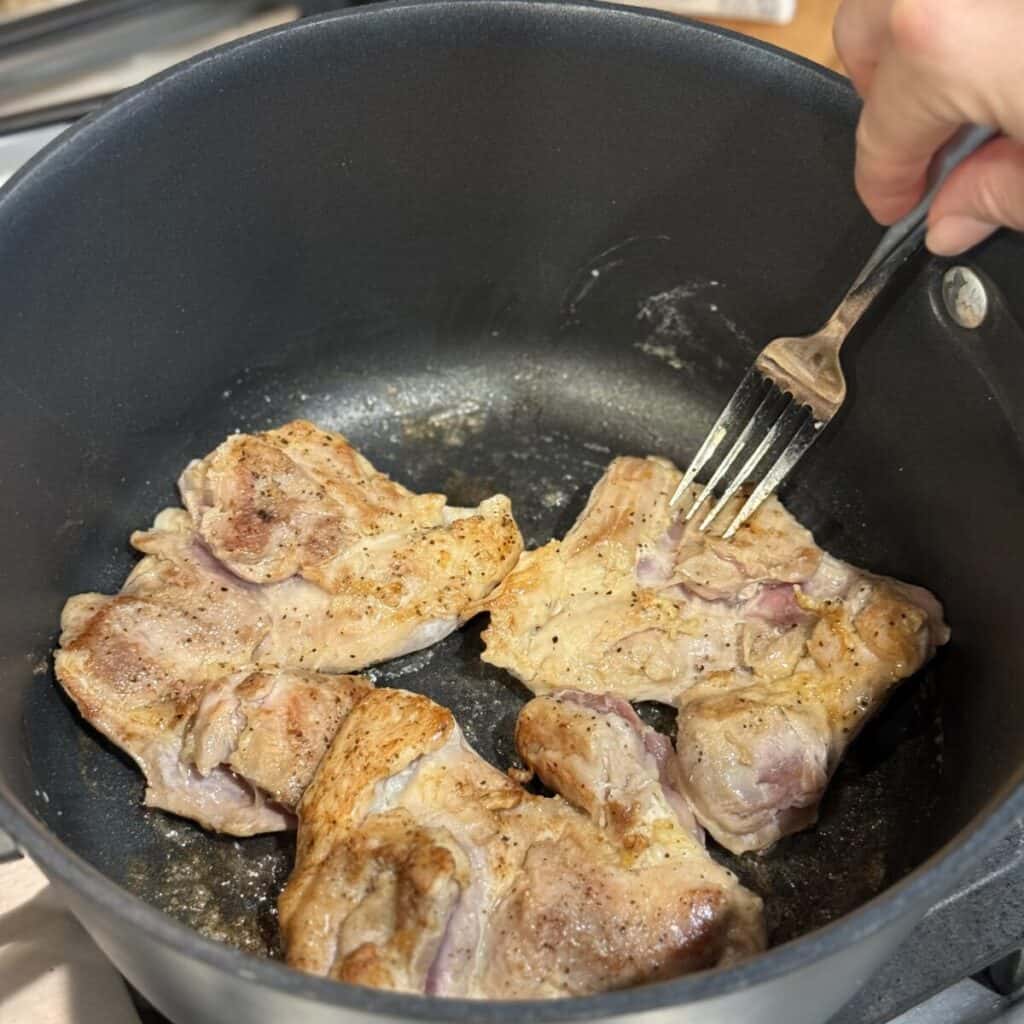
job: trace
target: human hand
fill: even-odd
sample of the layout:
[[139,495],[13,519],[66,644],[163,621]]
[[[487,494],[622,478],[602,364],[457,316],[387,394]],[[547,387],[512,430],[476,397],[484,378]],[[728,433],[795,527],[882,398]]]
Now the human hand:
[[940,189],[929,212],[926,246],[937,255],[955,255],[979,242],[1002,225],[1024,231],[1024,2],[1020,0],[843,0],[834,25],[835,46],[864,102],[857,133],[856,187],[869,212],[883,224],[891,224],[911,210],[924,194],[930,159],[963,124],[995,126],[1004,136],[989,142],[959,166]]

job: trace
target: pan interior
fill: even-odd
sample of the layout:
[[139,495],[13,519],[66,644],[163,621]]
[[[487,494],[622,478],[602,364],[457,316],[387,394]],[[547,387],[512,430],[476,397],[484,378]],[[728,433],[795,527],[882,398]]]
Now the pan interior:
[[[346,434],[377,465],[416,490],[442,490],[454,504],[473,504],[498,491],[509,495],[529,547],[566,532],[609,459],[619,453],[661,453],[682,460],[714,412],[719,393],[751,345],[731,316],[727,287],[692,281],[671,296],[656,295],[638,303],[614,353],[596,346],[584,327],[572,326],[547,353],[517,338],[469,361],[457,352],[404,358],[401,371],[366,368],[356,377],[320,361],[268,373],[244,366],[190,427],[204,439],[196,455],[234,429],[258,430],[300,415]],[[204,933],[262,955],[279,956],[275,901],[294,854],[293,838],[285,835],[240,840],[210,835],[187,821],[141,808],[142,780],[128,759],[81,722],[54,683],[35,688],[27,718],[39,809],[56,833],[119,883]],[[927,853],[927,835],[941,793],[941,720],[934,672],[930,668],[900,690],[884,716],[861,736],[839,771],[818,828],[786,840],[765,857],[733,857],[715,847],[714,853],[766,900],[773,943],[792,938],[852,910],[898,878]],[[472,746],[503,770],[516,763],[512,735],[516,714],[529,693],[507,674],[480,661],[482,616],[435,647],[371,670],[376,683],[419,691],[453,709]],[[183,463],[178,445],[147,450],[145,465],[126,473],[124,497],[106,530],[83,541],[75,587],[114,589],[132,563],[124,538],[173,498],[172,483]],[[859,519],[860,485],[840,478],[821,490],[805,485],[793,496],[805,518],[885,565],[887,537]],[[675,718],[669,709],[649,703],[640,709],[648,721],[672,735]],[[698,340],[689,347],[681,328],[699,324]]]
[[[126,759],[80,722],[49,673],[60,606],[69,593],[117,590],[133,561],[126,537],[174,501],[176,474],[235,430],[258,430],[300,415],[344,434],[380,467],[410,486],[467,504],[497,490],[509,494],[529,545],[563,534],[612,455],[658,453],[685,463],[761,344],[777,335],[812,330],[829,312],[878,236],[851,191],[854,98],[839,82],[767,51],[655,15],[508,2],[399,7],[302,26],[198,64],[98,119],[0,198],[0,287],[5,359],[0,413],[0,549],[4,687],[0,688],[0,770],[14,793],[70,847],[119,884],[206,933],[263,955],[278,955],[273,903],[292,856],[289,837],[225,840],[140,805],[142,780]],[[1020,262],[1020,240],[997,239],[981,255],[993,312],[978,332],[955,331],[935,304],[940,267],[915,267],[851,345],[849,406],[806,459],[785,499],[825,548],[860,565],[931,587],[945,603],[954,641],[922,676],[903,685],[850,751],[830,789],[818,827],[784,841],[766,857],[725,858],[767,902],[773,942],[809,931],[879,893],[962,829],[1019,767],[1024,605],[1017,555],[1024,512],[1019,416],[1021,329],[1002,293]],[[479,620],[430,650],[376,669],[378,682],[422,691],[453,709],[473,746],[503,769],[512,762],[511,725],[526,693],[507,676],[480,663]],[[667,715],[652,706],[643,712],[671,732]]]

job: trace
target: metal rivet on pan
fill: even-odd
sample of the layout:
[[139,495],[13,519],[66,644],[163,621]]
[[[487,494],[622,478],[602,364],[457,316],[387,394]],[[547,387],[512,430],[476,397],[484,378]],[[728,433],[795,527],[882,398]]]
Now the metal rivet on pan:
[[988,297],[984,284],[977,274],[966,266],[958,265],[949,268],[942,277],[942,297],[946,310],[955,323],[965,328],[972,329],[979,327],[984,321],[988,311]]

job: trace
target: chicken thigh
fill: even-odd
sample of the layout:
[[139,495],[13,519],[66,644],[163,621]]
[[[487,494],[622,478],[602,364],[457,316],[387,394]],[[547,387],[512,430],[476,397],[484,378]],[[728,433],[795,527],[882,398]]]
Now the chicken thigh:
[[151,530],[132,535],[133,545],[144,554],[118,595],[82,594],[68,600],[62,615],[61,647],[55,658],[57,677],[84,717],[133,758],[147,777],[146,804],[189,817],[210,828],[242,836],[292,827],[293,809],[342,719],[371,686],[363,677],[257,667],[253,658],[272,624],[255,588],[223,569],[194,537],[186,512],[172,508],[160,514]]
[[515,564],[523,545],[507,498],[498,494],[472,509],[448,507],[440,494],[414,494],[379,472],[341,437],[300,420],[258,435],[234,434],[208,457],[191,463],[181,476],[180,490],[200,540],[230,571],[246,581],[266,586],[275,621],[265,654],[280,663],[333,672],[357,669],[430,646],[460,626]]
[[858,570],[825,554],[775,498],[770,498],[731,540],[723,540],[719,523],[705,533],[678,520],[667,504],[682,475],[664,459],[619,458],[613,461],[565,539],[527,553],[485,604],[491,615],[483,659],[510,670],[537,694],[568,687],[633,700],[658,700],[679,707],[677,744],[681,786],[702,825],[734,853],[765,848],[782,836],[812,823],[827,783],[847,745],[897,682],[918,670],[949,637],[938,602],[924,590]]
[[[619,706],[566,697],[534,701],[523,710],[517,734],[527,761],[578,804],[531,795],[468,748],[450,712],[420,695],[382,689],[370,693],[347,718],[301,802],[297,863],[278,905],[288,962],[299,969],[345,981],[403,991],[483,998],[539,998],[585,994],[671,976],[738,959],[764,947],[760,901],[708,857],[677,795],[669,795],[662,773],[670,762],[659,739]],[[614,784],[608,791],[601,764],[613,764]],[[574,753],[551,770],[552,750]]]
[[446,507],[444,495],[415,495],[377,471],[342,438],[300,421],[261,435],[234,435],[205,460],[192,462],[180,479],[185,509],[165,509],[150,530],[133,534],[132,544],[145,555],[116,596],[81,594],[66,602],[56,675],[86,718],[134,757],[148,778],[146,803],[194,818],[208,827],[241,835],[290,827],[293,809],[341,720],[369,684],[345,673],[431,645],[453,630],[514,564],[523,546],[506,498],[497,495],[471,510]]

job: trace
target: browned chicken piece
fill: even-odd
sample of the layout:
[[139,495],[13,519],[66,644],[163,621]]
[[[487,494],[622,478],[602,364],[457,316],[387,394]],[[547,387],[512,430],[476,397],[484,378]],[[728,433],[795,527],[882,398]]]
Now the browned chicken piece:
[[[949,637],[938,602],[924,590],[858,570],[826,555],[775,498],[769,499],[731,541],[723,540],[721,524],[702,534],[696,523],[678,523],[667,504],[682,475],[664,459],[614,459],[567,537],[522,555],[518,566],[484,604],[491,614],[483,660],[508,669],[537,693],[571,688],[633,700],[658,700],[679,707],[678,751],[683,789],[701,823],[728,849],[738,852],[765,848],[782,836],[812,823],[829,778],[853,736],[877,709],[895,683],[917,671]],[[730,521],[728,508],[719,523]]]
[[338,674],[420,649],[441,639],[462,622],[514,564],[523,546],[506,498],[497,495],[474,509],[447,508],[443,495],[415,495],[378,472],[340,437],[298,421],[258,436],[234,435],[204,461],[192,463],[182,476],[181,489],[188,510],[165,509],[149,531],[133,534],[132,544],[145,555],[116,597],[88,594],[70,598],[64,611],[56,674],[85,717],[136,759],[150,781],[146,801],[230,833],[247,834],[289,827],[293,809],[341,720],[369,683]]
[[684,790],[699,819],[721,844],[736,853],[765,849],[783,836],[814,824],[822,794],[850,742],[883,703],[894,685],[920,668],[949,636],[938,603],[925,591],[864,573],[824,555],[815,574],[796,590],[797,622],[757,633],[757,640],[744,639],[749,671],[709,674],[681,697],[677,741]]
[[572,754],[556,772],[538,755],[535,768],[582,805],[531,795],[468,748],[450,712],[419,695],[382,689],[371,692],[346,719],[301,803],[297,863],[278,905],[288,962],[296,968],[348,982],[404,991],[479,998],[540,998],[585,994],[677,975],[733,960],[759,950],[765,944],[760,902],[707,856],[688,816],[677,818],[678,796],[668,796],[661,772],[671,770],[660,741],[621,708],[570,698],[533,702],[524,709],[517,736],[528,761],[537,751],[563,749]]
[[530,700],[517,717],[515,745],[525,764],[545,785],[591,816],[601,828],[610,827],[625,836],[653,810],[663,811],[662,803],[668,803],[682,828],[703,845],[703,833],[682,793],[678,764],[670,738],[645,725],[628,702],[616,697],[568,690]]
[[496,495],[474,509],[448,507],[442,494],[415,495],[379,472],[340,436],[297,421],[258,435],[235,434],[205,459],[193,462],[181,476],[180,489],[198,535],[214,555],[237,576],[256,584],[281,584],[270,599],[279,610],[271,640],[278,662],[329,671],[353,670],[430,646],[457,628],[515,564],[523,545],[506,496]]
[[117,596],[85,594],[71,598],[63,608],[61,648],[55,658],[58,678],[85,718],[134,758],[148,780],[145,804],[192,818],[207,827],[241,836],[293,827],[293,809],[344,716],[370,687],[369,680],[354,676],[334,676],[254,665],[255,653],[269,635],[273,622],[259,590],[228,572],[198,543],[184,510],[164,510],[150,531],[133,534],[132,544],[144,554]]

